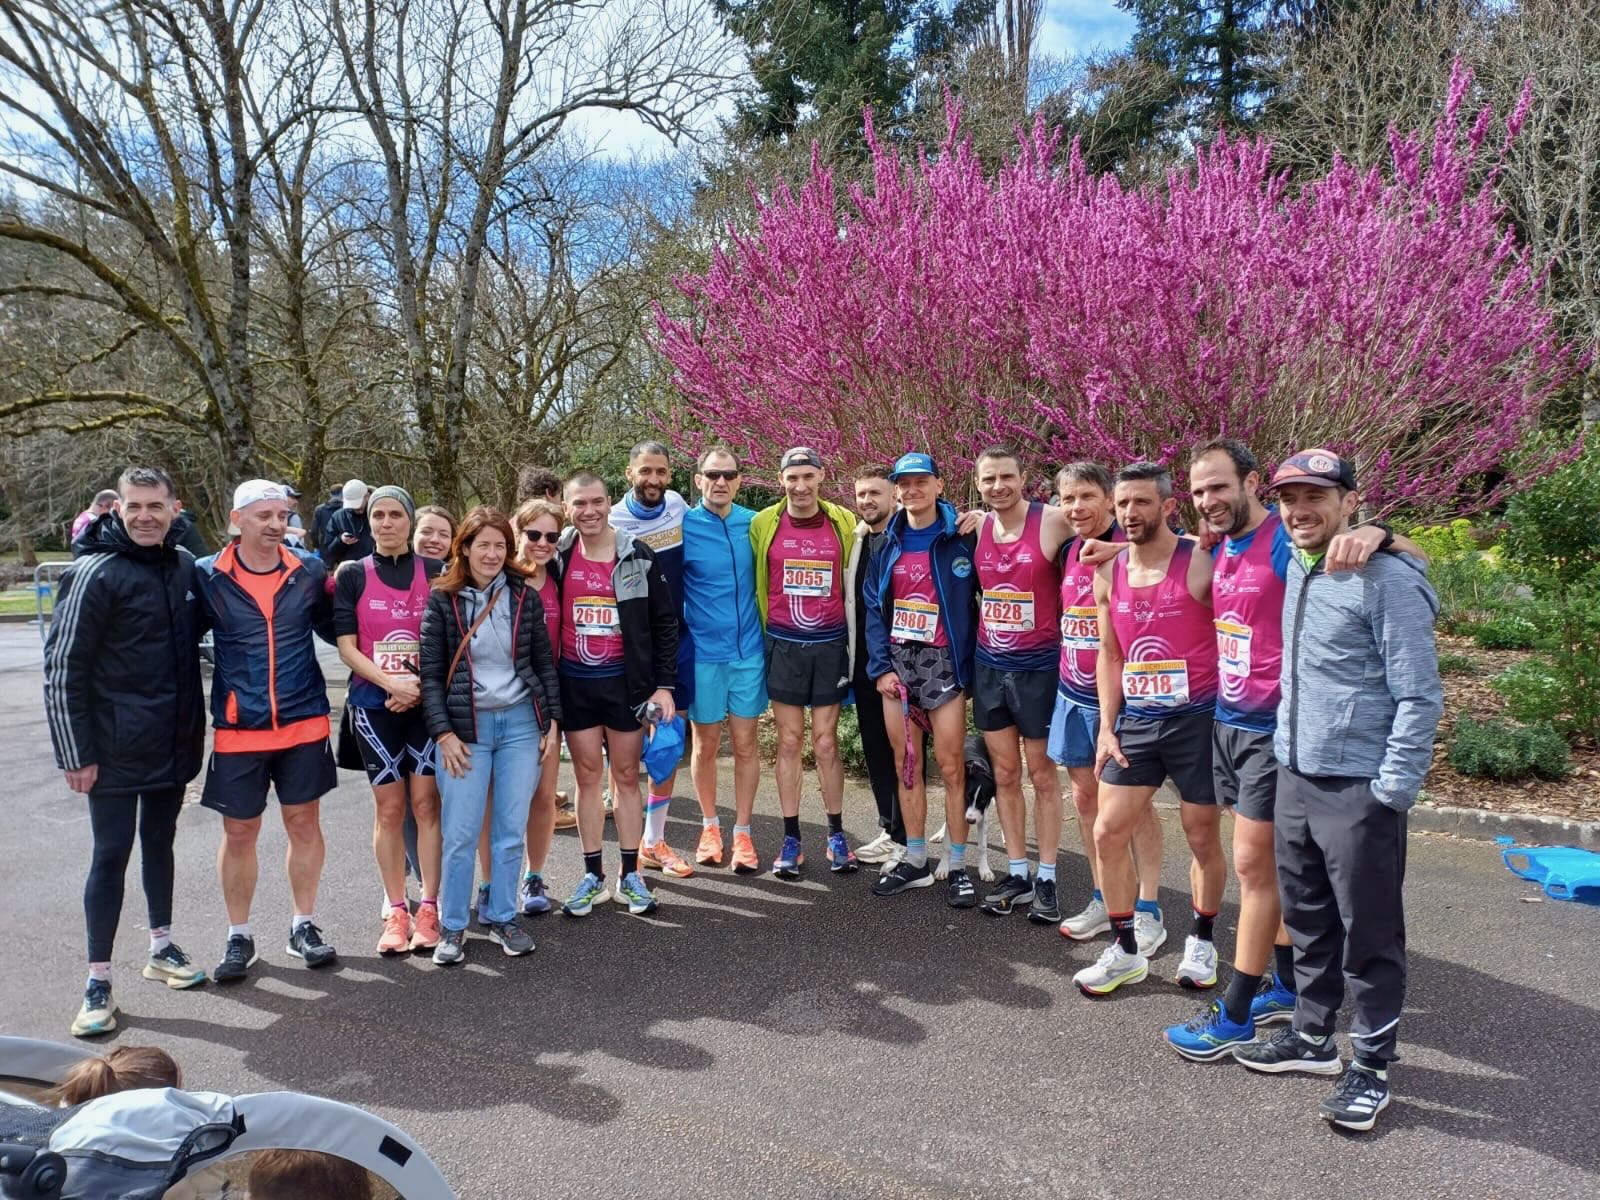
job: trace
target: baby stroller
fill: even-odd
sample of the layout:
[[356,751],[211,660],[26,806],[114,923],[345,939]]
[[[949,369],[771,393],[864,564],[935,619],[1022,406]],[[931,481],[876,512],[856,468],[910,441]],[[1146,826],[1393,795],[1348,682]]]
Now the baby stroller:
[[279,1092],[234,1096],[167,1088],[125,1091],[69,1108],[44,1108],[32,1093],[58,1082],[83,1055],[83,1050],[32,1039],[0,1036],[0,1198],[37,1200],[160,1200],[198,1169],[256,1151],[271,1149],[319,1150],[353,1162],[389,1184],[403,1200],[454,1200],[454,1192],[424,1151],[399,1128],[354,1106],[299,1093]]

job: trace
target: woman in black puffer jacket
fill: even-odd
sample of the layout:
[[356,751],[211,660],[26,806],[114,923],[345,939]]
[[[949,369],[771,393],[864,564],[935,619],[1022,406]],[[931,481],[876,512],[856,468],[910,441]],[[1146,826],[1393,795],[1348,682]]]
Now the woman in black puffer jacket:
[[436,579],[421,626],[421,700],[429,732],[438,745],[443,845],[440,912],[443,935],[433,957],[441,966],[462,961],[473,879],[474,856],[492,782],[496,796],[490,831],[492,872],[486,919],[491,937],[511,956],[531,952],[533,941],[516,921],[516,890],[522,863],[529,800],[537,786],[546,739],[559,737],[560,697],[553,654],[538,593],[527,586],[523,569],[512,556],[514,540],[508,519],[496,509],[479,507],[470,512],[457,532],[447,570]]

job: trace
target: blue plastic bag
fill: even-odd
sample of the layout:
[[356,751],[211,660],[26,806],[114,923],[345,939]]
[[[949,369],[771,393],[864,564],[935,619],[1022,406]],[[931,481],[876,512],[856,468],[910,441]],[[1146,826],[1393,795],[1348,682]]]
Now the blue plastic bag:
[[643,753],[642,760],[649,777],[654,784],[665,780],[677,766],[682,757],[685,743],[685,724],[682,716],[675,716],[671,721],[647,726],[647,740]]
[[1512,872],[1522,878],[1542,885],[1545,894],[1555,899],[1600,905],[1600,854],[1573,847],[1510,847],[1502,850],[1503,861]]

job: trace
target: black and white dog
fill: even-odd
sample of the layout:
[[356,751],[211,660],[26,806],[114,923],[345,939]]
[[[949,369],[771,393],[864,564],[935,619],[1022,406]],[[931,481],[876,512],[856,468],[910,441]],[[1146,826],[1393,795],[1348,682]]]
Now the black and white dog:
[[[976,867],[981,882],[992,882],[995,876],[989,861],[988,816],[996,788],[991,764],[982,735],[968,735],[964,742],[966,815],[969,826],[969,842],[977,846]],[[935,873],[937,879],[944,880],[948,875],[949,865],[947,854],[940,861]],[[930,840],[938,843],[948,837],[947,823]]]

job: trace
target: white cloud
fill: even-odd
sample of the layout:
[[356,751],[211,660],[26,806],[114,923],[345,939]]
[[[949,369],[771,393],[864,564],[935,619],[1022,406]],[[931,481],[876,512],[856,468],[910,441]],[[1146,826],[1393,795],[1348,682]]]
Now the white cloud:
[[1134,20],[1111,0],[1048,0],[1036,45],[1038,53],[1068,58],[1094,50],[1114,50],[1126,45],[1134,29]]

